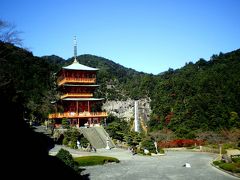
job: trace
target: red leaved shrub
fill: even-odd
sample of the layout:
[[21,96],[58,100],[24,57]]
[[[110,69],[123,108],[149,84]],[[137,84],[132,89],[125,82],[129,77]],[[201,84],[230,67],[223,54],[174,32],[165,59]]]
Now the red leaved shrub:
[[162,148],[166,148],[181,147],[189,147],[197,145],[197,146],[202,145],[203,145],[204,142],[201,140],[184,139],[183,139],[175,139],[177,140],[165,141],[160,141],[158,142],[158,146]]

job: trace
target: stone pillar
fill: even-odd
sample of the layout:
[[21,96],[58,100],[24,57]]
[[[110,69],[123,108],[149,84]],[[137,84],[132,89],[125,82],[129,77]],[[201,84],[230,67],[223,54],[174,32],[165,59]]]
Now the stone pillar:
[[109,138],[107,136],[106,143],[106,148],[104,149],[110,150],[109,143]]
[[88,118],[88,124],[90,128],[91,122],[91,118]]

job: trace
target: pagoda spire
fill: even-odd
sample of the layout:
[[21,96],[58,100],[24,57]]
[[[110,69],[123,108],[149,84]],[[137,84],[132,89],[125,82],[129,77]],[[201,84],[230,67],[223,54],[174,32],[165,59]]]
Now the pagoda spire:
[[74,36],[74,63],[78,62],[77,61],[77,43],[76,36]]

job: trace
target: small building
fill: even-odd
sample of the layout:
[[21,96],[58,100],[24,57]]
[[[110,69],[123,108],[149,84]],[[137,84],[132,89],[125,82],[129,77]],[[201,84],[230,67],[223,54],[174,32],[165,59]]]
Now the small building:
[[77,60],[76,50],[77,48],[75,42],[74,49],[74,60],[72,64],[68,66],[62,68],[57,74],[57,81],[58,89],[61,95],[59,100],[56,103],[56,112],[49,115],[49,119],[54,120],[56,125],[61,124],[63,117],[69,120],[71,125],[76,125],[77,127],[84,126],[91,127],[100,125],[101,119],[108,117],[106,112],[99,111],[97,104],[103,100],[103,98],[94,98],[94,91],[99,85],[96,84],[96,76],[98,69],[90,67],[80,64]]

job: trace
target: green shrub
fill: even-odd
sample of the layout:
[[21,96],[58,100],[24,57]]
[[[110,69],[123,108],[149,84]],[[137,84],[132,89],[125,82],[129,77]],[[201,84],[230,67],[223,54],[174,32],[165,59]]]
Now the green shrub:
[[226,153],[226,150],[229,149],[235,149],[236,148],[236,144],[230,143],[226,143],[222,145],[222,153]]
[[137,150],[137,154],[141,154],[145,155],[144,150],[142,148],[138,148]]
[[156,150],[153,140],[146,138],[148,139],[145,139],[141,142],[141,146],[144,150],[145,147],[150,153],[156,153]]
[[117,158],[102,156],[83,156],[85,157],[80,157],[74,158],[74,161],[78,163],[79,166],[86,166],[101,165],[107,163],[114,162],[118,163],[120,162]]
[[70,128],[70,123],[68,119],[67,118],[63,118],[62,121],[62,127],[68,129]]
[[225,163],[222,161],[213,161],[213,164],[217,166],[220,166],[218,165]]
[[78,170],[78,166],[77,165],[73,159],[72,155],[69,153],[70,152],[61,148],[57,154],[56,157],[63,161],[66,165],[72,168],[77,171]]
[[236,173],[240,173],[240,168],[235,165],[237,164],[233,163],[223,163],[219,165],[219,167],[227,171],[233,172]]
[[236,158],[232,158],[232,161],[235,163],[239,163],[240,165],[240,157],[234,157]]
[[62,143],[64,143],[62,144],[67,146],[68,145],[68,141],[67,138],[64,138]]
[[89,143],[89,142],[82,134],[80,138],[80,143],[82,147],[87,148],[87,147]]
[[70,143],[69,147],[73,149],[77,149],[77,144],[74,142],[70,141]]
[[64,132],[64,136],[63,143],[65,145],[69,145],[71,148],[76,149],[77,147],[77,141],[80,135],[80,133],[78,129],[74,128],[72,128],[68,129],[68,130]]
[[164,149],[160,148],[159,151],[160,154],[164,154],[165,153]]

